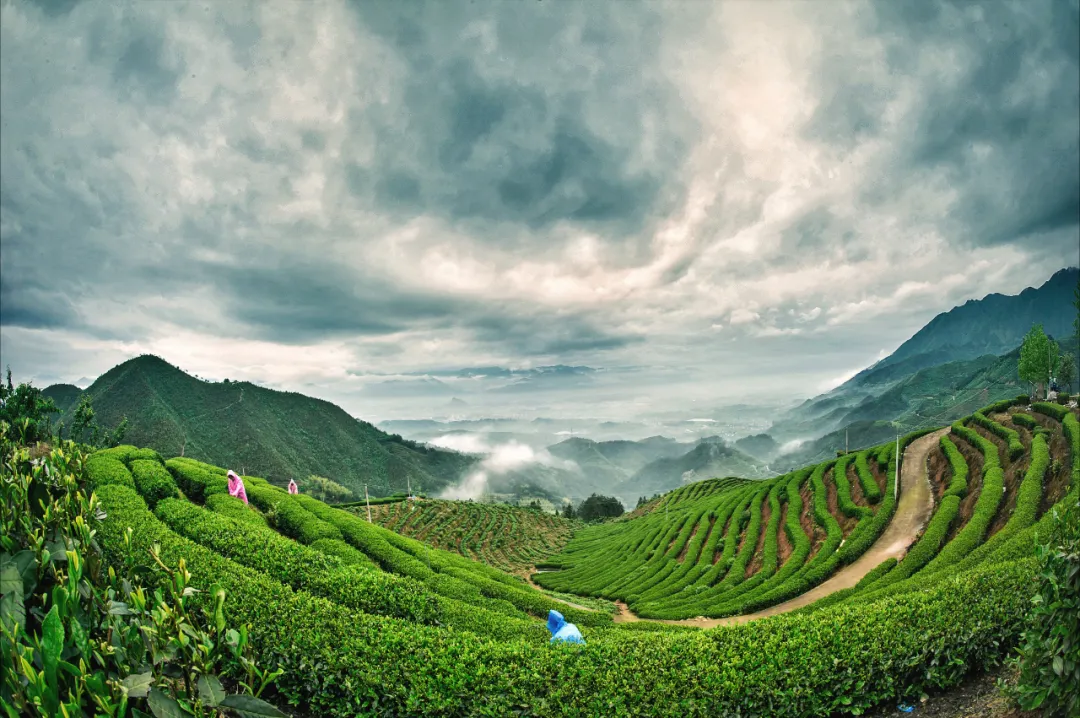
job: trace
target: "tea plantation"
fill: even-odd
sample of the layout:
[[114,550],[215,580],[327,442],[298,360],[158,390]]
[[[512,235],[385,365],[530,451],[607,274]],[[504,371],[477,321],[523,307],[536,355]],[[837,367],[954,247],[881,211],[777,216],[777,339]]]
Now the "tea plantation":
[[[588,528],[578,534],[547,566],[564,570],[538,574],[536,583],[553,590],[623,600],[639,617],[661,619],[728,616],[750,613],[799,596],[861,557],[882,534],[897,510],[894,445],[890,443],[764,481],[696,483],[668,494],[643,519]],[[935,584],[991,555],[1002,556],[1030,542],[1035,522],[1068,491],[1075,452],[1076,414],[1059,405],[1042,403],[1021,410],[1006,399],[953,424],[929,457],[933,513],[902,561],[885,562],[857,585],[816,603],[815,608],[844,601],[859,602]],[[901,438],[901,449],[929,431],[924,430]]]
[[[437,548],[444,549],[512,573],[521,573],[542,562],[563,548],[581,522],[550,515],[537,510],[498,504],[483,504],[463,501],[427,500],[413,502],[401,501],[371,506],[372,520],[389,529],[417,539]],[[366,517],[366,508],[360,504],[351,509],[359,516]]]
[[[292,495],[256,477],[245,477],[250,507],[227,495],[225,469],[182,458],[164,460],[154,452],[124,446],[95,453],[84,465],[85,478],[101,502],[96,539],[116,571],[159,561],[172,566],[183,558],[195,604],[213,606],[212,583],[225,592],[227,621],[250,626],[250,643],[260,664],[284,670],[262,697],[307,715],[812,716],[861,713],[886,701],[909,700],[958,683],[970,669],[995,664],[1018,641],[1036,573],[1035,538],[1051,521],[1050,507],[1080,494],[1080,429],[1076,411],[1045,403],[1017,409],[1004,401],[953,425],[930,457],[933,510],[923,532],[901,561],[885,562],[857,585],[793,613],[709,631],[648,621],[615,625],[610,614],[576,609],[531,589],[524,581],[470,557],[512,567],[553,547],[544,530],[510,526],[519,513],[435,502],[410,517],[393,505],[379,509],[379,521],[454,549],[444,551],[303,495]],[[764,481],[715,480],[696,483],[669,494],[644,516],[580,529],[549,565],[562,569],[535,577],[545,588],[624,600],[643,617],[723,616],[754,611],[801,594],[859,558],[887,528],[897,507],[893,447],[886,445]],[[587,645],[551,645],[542,619],[554,608],[580,627]]]

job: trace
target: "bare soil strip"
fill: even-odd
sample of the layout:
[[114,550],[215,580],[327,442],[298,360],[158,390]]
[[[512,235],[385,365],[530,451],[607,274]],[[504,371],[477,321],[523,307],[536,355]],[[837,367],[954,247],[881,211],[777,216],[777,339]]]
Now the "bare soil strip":
[[[923,529],[933,511],[934,503],[927,470],[927,460],[930,452],[939,442],[941,436],[948,432],[946,428],[915,440],[905,449],[901,471],[901,491],[895,514],[879,539],[855,562],[841,569],[825,582],[798,597],[755,613],[718,619],[701,618],[661,621],[666,623],[710,628],[723,625],[733,625],[794,610],[810,604],[836,591],[852,587],[868,573],[888,558],[902,559]],[[615,617],[615,622],[629,622],[638,620],[622,602],[616,602],[620,612]]]

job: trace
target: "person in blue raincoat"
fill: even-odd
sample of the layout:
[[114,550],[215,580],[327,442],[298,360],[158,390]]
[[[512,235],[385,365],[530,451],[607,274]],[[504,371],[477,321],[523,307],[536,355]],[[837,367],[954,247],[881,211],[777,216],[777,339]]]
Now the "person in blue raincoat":
[[562,614],[554,610],[549,610],[547,625],[548,629],[552,633],[552,637],[549,642],[554,643],[558,641],[583,644],[585,643],[582,635],[576,625],[567,622]]

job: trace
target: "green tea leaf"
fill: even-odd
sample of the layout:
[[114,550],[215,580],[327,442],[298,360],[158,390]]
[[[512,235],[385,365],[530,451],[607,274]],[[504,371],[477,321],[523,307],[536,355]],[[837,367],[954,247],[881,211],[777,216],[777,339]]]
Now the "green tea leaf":
[[5,554],[0,560],[0,594],[6,595],[17,591],[21,594],[23,589],[23,583],[17,566],[13,558]]
[[176,700],[166,695],[156,687],[150,689],[148,697],[148,705],[151,711],[156,718],[185,718],[185,714],[180,705]]
[[205,705],[212,707],[217,707],[226,696],[226,692],[217,677],[212,675],[204,675],[199,678],[197,685],[199,696]]
[[245,694],[233,694],[225,697],[220,703],[220,707],[229,707],[245,718],[288,718],[288,715],[282,712],[272,705],[258,698]]
[[144,672],[146,673],[134,674],[128,676],[123,679],[122,684],[126,690],[129,697],[136,698],[146,697],[153,685],[154,678],[152,672]]
[[58,608],[54,603],[42,624],[41,649],[43,664],[47,680],[51,684],[55,684],[57,666],[64,646],[64,628],[58,612]]
[[0,619],[7,630],[12,631],[16,623],[25,626],[25,612],[22,591],[18,590],[10,593],[4,594],[0,602]]

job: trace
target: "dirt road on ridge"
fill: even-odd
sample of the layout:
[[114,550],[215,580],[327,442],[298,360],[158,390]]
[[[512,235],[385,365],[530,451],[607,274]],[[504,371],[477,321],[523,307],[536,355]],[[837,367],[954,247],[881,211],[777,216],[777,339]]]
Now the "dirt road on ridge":
[[[932,448],[938,445],[941,436],[950,430],[946,428],[915,440],[905,449],[901,469],[901,494],[894,516],[879,539],[855,562],[842,568],[830,578],[813,589],[788,601],[755,613],[718,619],[692,619],[660,621],[669,624],[696,626],[704,628],[745,623],[756,619],[787,612],[810,604],[834,592],[851,587],[882,562],[891,557],[902,559],[907,549],[923,529],[933,510],[933,498],[927,472],[927,459]],[[620,612],[615,618],[616,622],[628,622],[643,620],[632,614],[624,603],[617,602]]]

